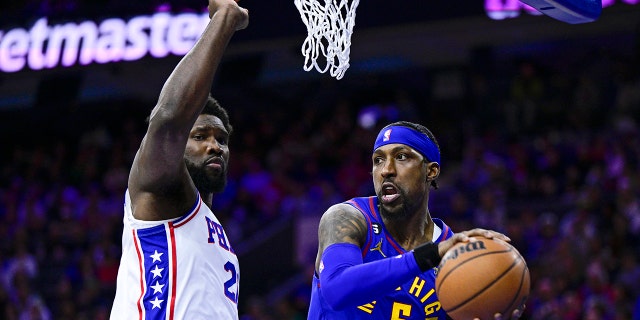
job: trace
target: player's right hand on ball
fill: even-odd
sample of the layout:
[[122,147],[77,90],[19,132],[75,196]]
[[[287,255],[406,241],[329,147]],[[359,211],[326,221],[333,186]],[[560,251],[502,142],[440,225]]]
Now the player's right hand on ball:
[[459,232],[454,234],[453,237],[439,243],[438,248],[438,252],[441,257],[452,247],[459,242],[464,242],[477,241],[473,237],[479,236],[484,237],[490,239],[494,238],[509,242],[510,238],[503,234],[499,232],[494,231],[480,228],[476,228],[471,230]]
[[247,9],[241,7],[237,4],[238,0],[209,0],[208,9],[210,19],[216,12],[220,11],[221,12],[225,10],[229,17],[234,18],[236,22],[236,30],[240,30],[247,27],[249,22],[249,14]]

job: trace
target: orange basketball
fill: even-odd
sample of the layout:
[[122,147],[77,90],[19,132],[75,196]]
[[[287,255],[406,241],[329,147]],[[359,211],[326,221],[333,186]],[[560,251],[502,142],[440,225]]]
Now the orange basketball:
[[437,270],[436,285],[436,292],[443,308],[453,320],[483,319],[493,319],[496,313],[510,315],[515,309],[524,304],[528,297],[530,290],[530,276],[526,261],[514,247],[508,243],[497,239],[489,239],[482,237],[475,237],[477,241],[456,244],[445,254]]

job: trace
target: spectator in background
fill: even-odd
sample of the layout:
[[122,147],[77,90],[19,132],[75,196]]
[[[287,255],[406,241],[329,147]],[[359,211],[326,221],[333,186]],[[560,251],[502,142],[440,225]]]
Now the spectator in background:
[[510,85],[510,98],[504,109],[507,127],[510,133],[530,132],[534,127],[539,110],[541,102],[545,95],[545,83],[539,73],[539,68],[534,61],[527,59],[523,59],[517,63],[517,73],[512,79]]

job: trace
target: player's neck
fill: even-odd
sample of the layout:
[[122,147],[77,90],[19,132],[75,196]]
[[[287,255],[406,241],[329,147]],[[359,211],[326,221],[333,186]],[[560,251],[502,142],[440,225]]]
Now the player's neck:
[[406,250],[408,251],[413,249],[419,245],[432,240],[434,229],[434,223],[427,211],[426,215],[419,215],[414,216],[409,219],[400,221],[385,221],[385,227],[396,241]]
[[211,210],[212,208],[213,193],[201,193],[202,200]]

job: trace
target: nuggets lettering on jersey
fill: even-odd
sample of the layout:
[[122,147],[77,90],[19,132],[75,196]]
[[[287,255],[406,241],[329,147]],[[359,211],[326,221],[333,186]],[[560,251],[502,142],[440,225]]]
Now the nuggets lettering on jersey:
[[[399,294],[409,295],[415,297],[416,301],[420,302],[419,306],[409,303],[405,303],[398,301],[394,301],[392,305],[391,315],[391,319],[406,319],[403,317],[412,316],[416,316],[416,313],[429,319],[438,319],[436,312],[441,311],[441,305],[435,295],[435,288],[425,288],[425,286],[428,282],[428,280],[421,277],[415,277],[410,286],[402,286],[397,288],[396,291],[402,291]],[[376,301],[371,302],[357,307],[359,310],[368,314],[372,314],[375,309]]]
[[[319,279],[314,275],[312,291],[312,301],[309,313],[309,319],[326,319],[337,320],[368,319],[391,320],[401,319],[408,320],[419,319],[442,320],[447,319],[446,313],[442,308],[435,292],[435,268],[417,276],[410,281],[399,286],[395,291],[368,303],[342,311],[335,311],[330,309],[321,298]],[[363,215],[368,223],[368,237],[367,242],[362,248],[363,259],[365,263],[377,260],[396,257],[406,252],[387,232],[378,210],[376,197],[353,198],[346,202],[359,210]],[[442,241],[452,236],[453,232],[440,219],[432,219],[441,228],[442,234],[435,242]]]
[[238,260],[218,219],[202,201],[199,196],[193,209],[187,214],[179,218],[165,221],[142,221],[133,219],[129,196],[127,191],[125,199],[125,209],[123,239],[123,251],[117,281],[117,290],[111,314],[111,319],[191,319],[203,317],[221,319],[238,319],[237,307],[240,277]]

